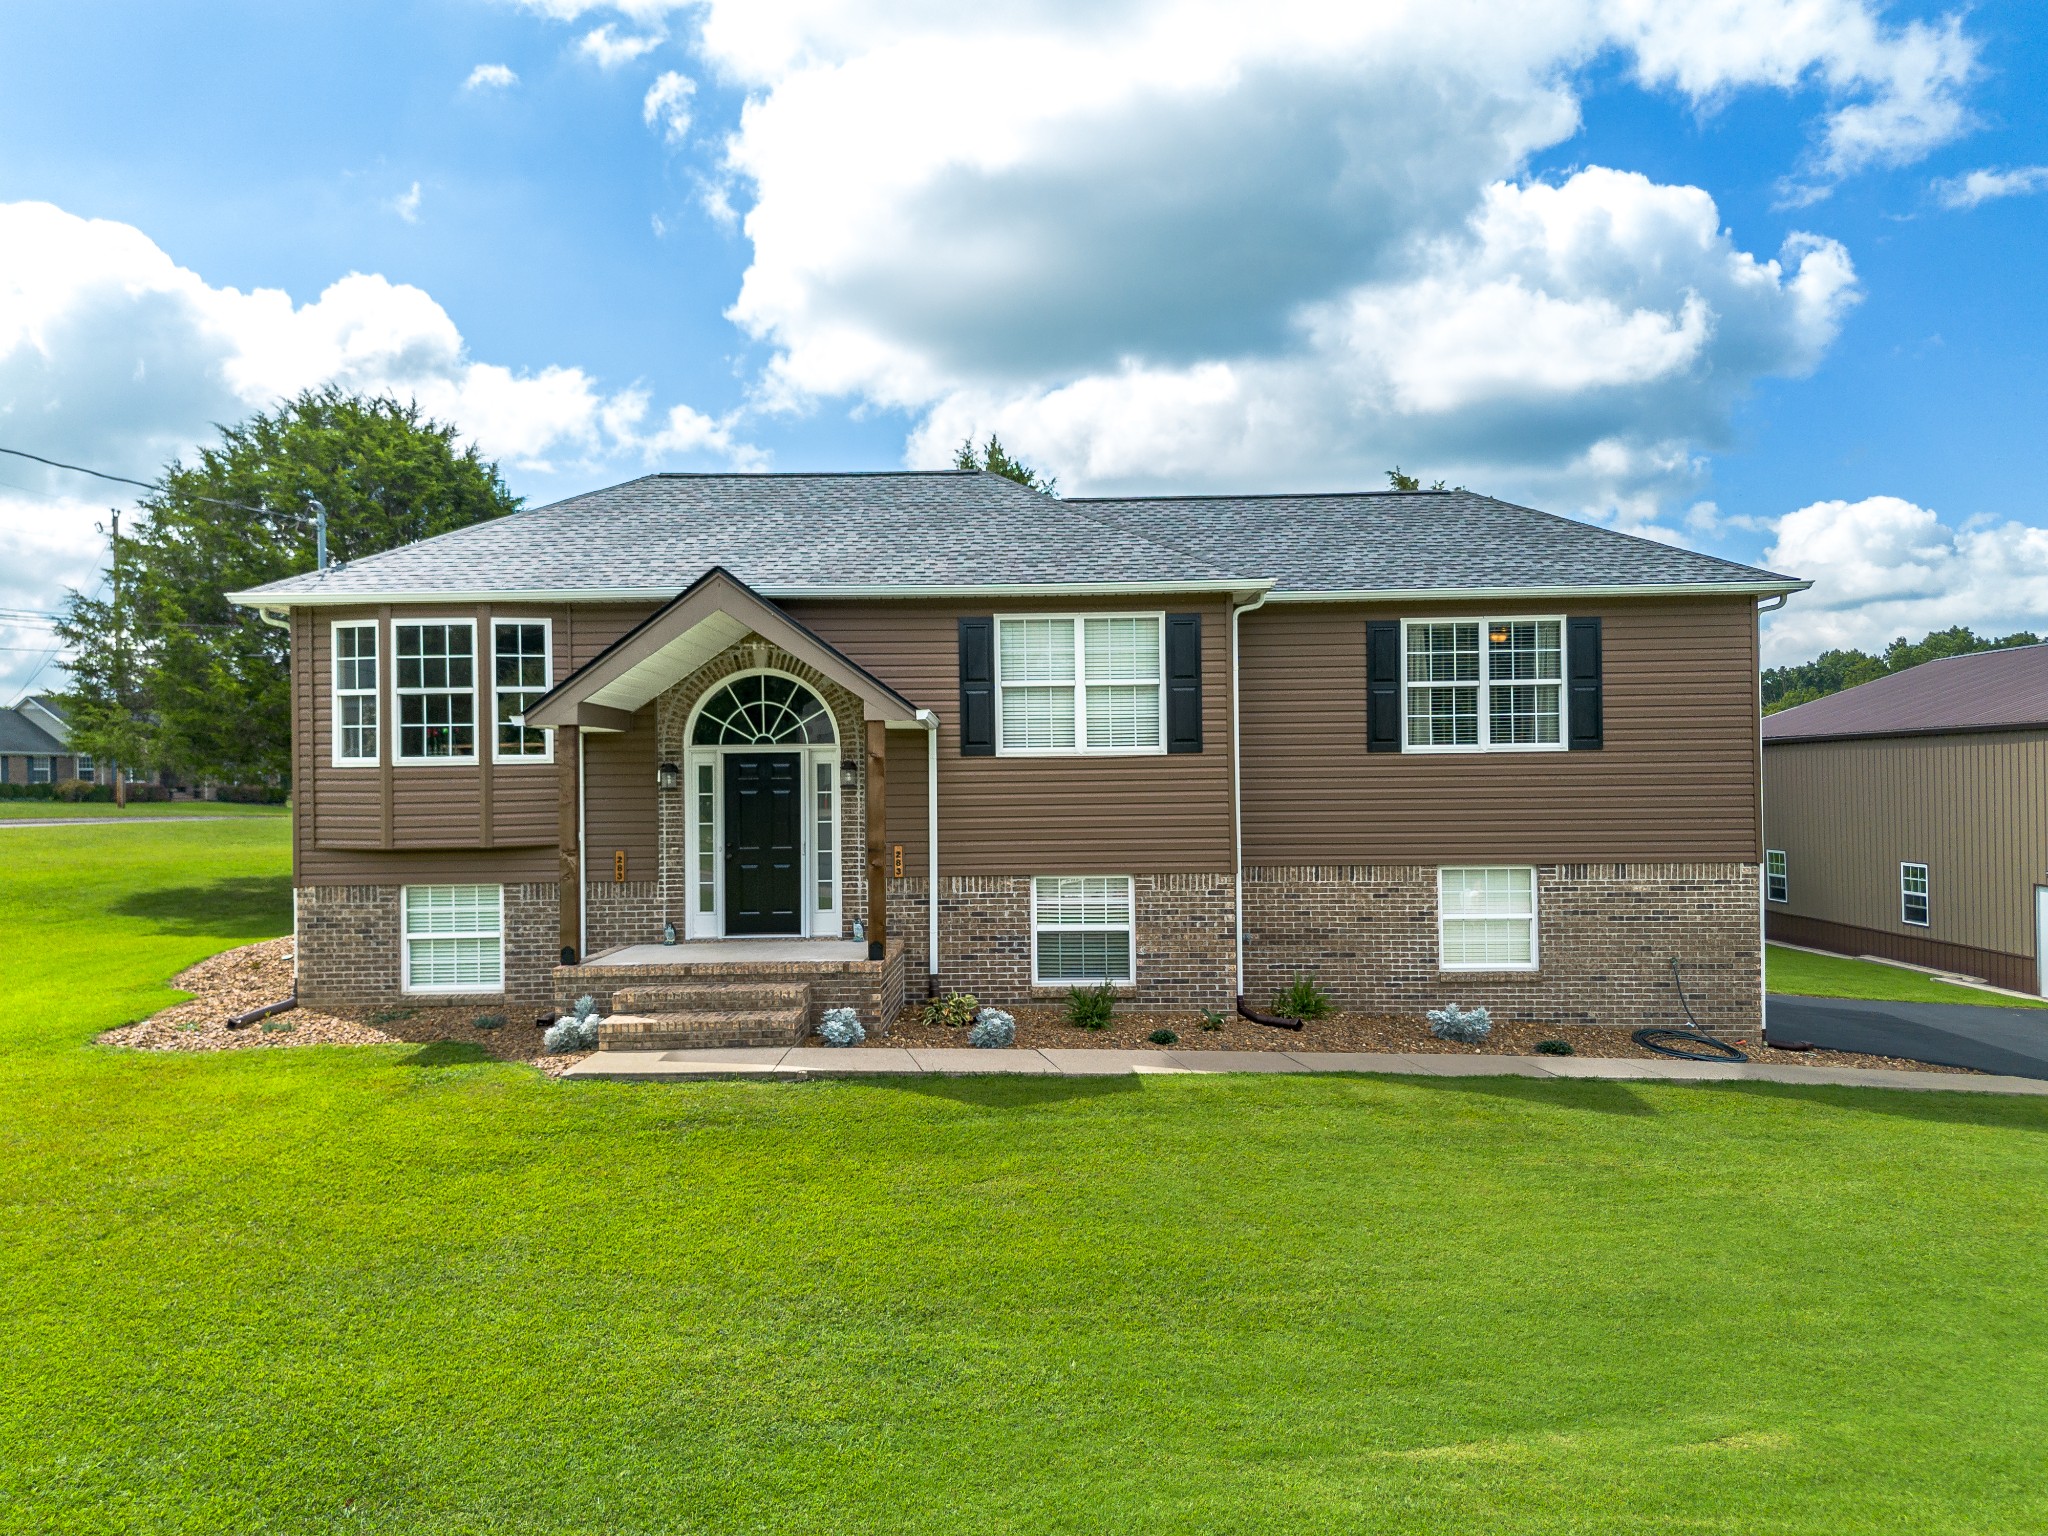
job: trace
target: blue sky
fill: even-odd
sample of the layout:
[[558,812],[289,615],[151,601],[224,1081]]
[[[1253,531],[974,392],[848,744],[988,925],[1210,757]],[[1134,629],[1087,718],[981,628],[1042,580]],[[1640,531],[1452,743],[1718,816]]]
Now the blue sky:
[[[1762,0],[1642,8],[1590,0],[1330,8],[1281,1],[1247,19],[1203,0],[1039,1],[963,18],[957,5],[753,1],[170,6],[17,2],[0,12],[0,443],[145,476],[220,420],[321,379],[408,391],[476,437],[535,502],[656,468],[858,468],[938,462],[963,431],[995,429],[1073,492],[1378,487],[1388,463],[1816,579],[1770,630],[1778,657],[1952,623],[2048,629],[2041,257],[2048,228],[2048,20],[2013,0],[1970,9]],[[93,575],[100,488],[0,462],[0,613],[38,611]],[[11,697],[48,650],[27,618],[0,632],[0,696]]]

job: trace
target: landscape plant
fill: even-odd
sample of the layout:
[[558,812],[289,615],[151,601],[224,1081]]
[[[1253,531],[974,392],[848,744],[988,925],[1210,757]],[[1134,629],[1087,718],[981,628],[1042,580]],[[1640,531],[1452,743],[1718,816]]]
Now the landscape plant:
[[990,1007],[979,1008],[969,1035],[969,1046],[987,1049],[999,1049],[1013,1047],[1016,1037],[1016,1025],[1014,1017],[1006,1011]]
[[925,1025],[949,1028],[966,1028],[974,1022],[978,1006],[976,998],[969,994],[952,994],[942,999],[934,998],[921,1009],[920,1019]]
[[1272,1004],[1272,1011],[1278,1016],[1303,1020],[1324,1019],[1331,1011],[1331,1002],[1317,985],[1313,976],[1299,976],[1285,989],[1276,995]]
[[571,1012],[559,1019],[547,1029],[543,1037],[544,1048],[550,1054],[563,1054],[597,1049],[598,1031],[602,1022],[593,996],[586,994],[576,1000]]
[[1066,993],[1065,1016],[1068,1023],[1078,1028],[1093,1031],[1107,1029],[1113,1021],[1117,999],[1115,988],[1108,982],[1091,987],[1073,987]]
[[841,1006],[829,1009],[823,1013],[818,1033],[829,1047],[847,1048],[861,1044],[865,1038],[865,1031],[854,1008]]
[[1162,1027],[1150,1032],[1147,1037],[1149,1042],[1161,1046],[1170,1046],[1178,1042],[1179,1036],[1173,1029]]
[[1426,1016],[1430,1032],[1438,1038],[1456,1043],[1473,1044],[1482,1042],[1491,1034],[1490,1012],[1483,1006],[1465,1010],[1453,1002],[1440,1009],[1429,1011]]

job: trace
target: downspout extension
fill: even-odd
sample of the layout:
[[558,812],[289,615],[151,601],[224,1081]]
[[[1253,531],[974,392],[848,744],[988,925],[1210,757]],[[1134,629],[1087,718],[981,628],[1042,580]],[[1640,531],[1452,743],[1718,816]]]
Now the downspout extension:
[[918,709],[915,718],[926,728],[927,736],[928,944],[928,995],[937,995],[940,972],[939,947],[940,924],[939,911],[939,721],[935,713],[928,709]]
[[1241,706],[1239,664],[1239,621],[1244,613],[1256,610],[1264,605],[1271,594],[1270,588],[1251,603],[1233,606],[1230,629],[1231,707],[1231,770],[1234,850],[1235,952],[1236,995],[1241,1010],[1246,989],[1243,827],[1241,776]]

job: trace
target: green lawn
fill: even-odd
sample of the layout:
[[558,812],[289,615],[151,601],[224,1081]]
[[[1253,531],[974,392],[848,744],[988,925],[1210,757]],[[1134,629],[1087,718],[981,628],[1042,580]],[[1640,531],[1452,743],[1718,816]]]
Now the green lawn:
[[0,1529],[9,1532],[1019,1532],[2004,1533],[2048,1527],[2048,1107],[2042,1101],[1858,1090],[1480,1079],[1150,1078],[663,1085],[561,1084],[445,1046],[140,1056],[89,1047],[93,1033],[170,1000],[159,980],[205,952],[285,927],[286,828],[271,823],[12,831],[0,849],[0,1167]]
[[1804,951],[1774,944],[1766,946],[1767,988],[1773,993],[1896,1001],[1974,1004],[2029,1008],[2048,1006],[2043,1000],[2015,997],[1939,980],[1922,973],[1890,965]]
[[76,802],[0,799],[0,819],[152,818],[200,815],[207,816],[232,816],[284,817],[288,809],[283,806],[198,801],[133,803],[121,808],[105,802]]

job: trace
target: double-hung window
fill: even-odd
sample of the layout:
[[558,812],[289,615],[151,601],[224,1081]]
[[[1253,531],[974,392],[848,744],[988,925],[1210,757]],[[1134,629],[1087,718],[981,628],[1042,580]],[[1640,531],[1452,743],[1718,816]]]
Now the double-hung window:
[[1142,753],[1163,751],[1163,615],[997,618],[998,751],[1003,754]]
[[1787,857],[1783,850],[1766,850],[1766,900],[1776,903],[1788,902],[1789,897],[1789,887]]
[[53,758],[49,756],[30,756],[27,761],[28,771],[28,782],[33,785],[51,784],[53,776]]
[[378,627],[374,622],[338,623],[333,626],[334,678],[334,759],[337,765],[376,765],[379,761]]
[[551,687],[551,625],[547,619],[494,622],[495,757],[499,760],[551,761],[553,732],[513,723]]
[[474,623],[466,620],[394,624],[395,678],[398,707],[398,759],[404,761],[476,762],[477,754]]
[[1916,926],[1929,926],[1929,867],[1923,863],[1903,862],[1900,867],[1901,917],[1903,923]]
[[1133,881],[1127,876],[1037,877],[1033,883],[1033,982],[1044,985],[1096,983],[1128,984],[1134,980]]
[[1563,620],[1559,618],[1486,619],[1404,622],[1405,748],[1416,751],[1561,750],[1565,745],[1563,727]]
[[1439,870],[1440,969],[1447,970],[1533,970],[1537,968],[1537,920],[1534,867],[1444,867]]
[[94,756],[84,753],[78,753],[75,763],[75,775],[80,780],[94,783],[96,776],[96,766]]
[[403,893],[405,990],[412,992],[496,992],[503,987],[503,887],[496,885],[407,886]]

